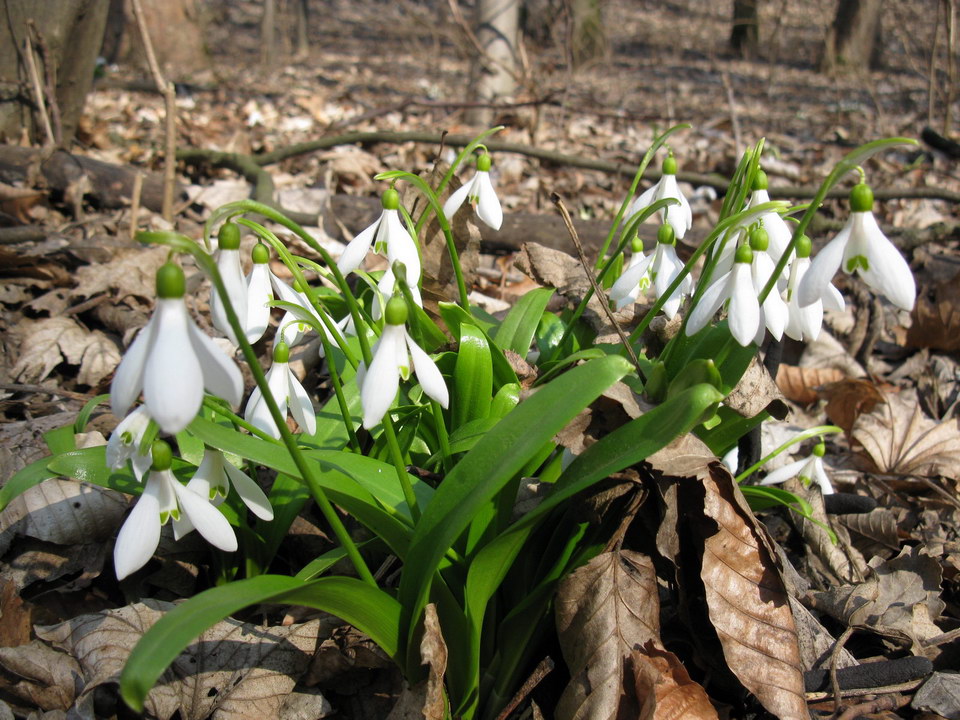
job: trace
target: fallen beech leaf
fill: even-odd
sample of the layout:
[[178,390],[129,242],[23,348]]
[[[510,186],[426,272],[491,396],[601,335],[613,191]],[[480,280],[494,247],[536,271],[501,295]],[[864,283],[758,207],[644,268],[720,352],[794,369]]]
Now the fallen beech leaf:
[[955,477],[960,473],[960,421],[954,420],[938,423],[924,416],[917,401],[893,394],[887,394],[885,403],[857,419],[851,431],[852,438],[860,445],[876,472],[884,474],[913,475],[940,475]]
[[143,248],[122,248],[110,262],[85,265],[77,269],[75,278],[76,286],[71,292],[71,296],[78,299],[91,297],[108,292],[118,300],[130,295],[153,300],[155,296],[155,277],[157,269],[166,261],[169,252],[163,247]]
[[649,641],[642,649],[635,649],[631,656],[637,697],[643,702],[638,720],[671,720],[675,718],[694,720],[718,720],[718,715],[702,687],[691,679],[684,667],[673,653],[656,647],[654,641]]
[[742,416],[749,418],[753,417],[765,410],[778,419],[784,419],[789,411],[783,402],[783,396],[767,369],[754,356],[737,385],[722,402]]
[[934,672],[930,677],[916,693],[911,703],[911,708],[927,711],[935,714],[937,718],[941,717],[950,720],[960,719],[960,676],[953,672]]
[[870,563],[872,574],[862,583],[835,588],[814,594],[816,608],[847,624],[870,629],[881,634],[905,640],[912,644],[914,652],[921,654],[923,642],[944,632],[932,621],[943,612],[946,604],[940,599],[942,573],[939,561],[918,547],[905,547],[896,558],[886,562],[876,556]]
[[119,526],[128,507],[128,501],[123,494],[107,489],[70,480],[51,479],[31,488],[16,498],[0,514],[0,531],[13,527],[19,534],[62,545],[82,544],[111,537]]
[[67,654],[53,649],[37,640],[33,640],[28,644],[17,647],[0,647],[0,666],[20,679],[15,683],[5,684],[5,688],[19,698],[44,710],[67,710],[72,706],[76,695],[76,682],[81,676],[81,669],[76,660]]
[[808,718],[798,638],[788,597],[770,543],[761,524],[756,520],[731,475],[719,462],[713,462],[702,482],[705,492],[703,513],[716,523],[716,532],[703,538],[704,547],[701,572],[709,615],[721,643],[728,666],[746,688],[757,697],[766,709],[783,720]]
[[51,317],[32,322],[21,330],[22,336],[19,359],[11,371],[15,379],[26,382],[41,382],[63,361],[80,366],[79,382],[93,386],[113,371],[120,361],[120,353],[115,343],[100,331],[88,332],[70,317]]
[[[315,646],[320,622],[316,621],[285,627],[263,627],[227,618],[202,634],[174,663],[148,695],[146,702],[147,712],[161,720],[168,720],[178,710],[183,720],[260,720],[277,716],[285,698],[307,666]],[[93,614],[83,615],[58,625],[35,628],[39,638],[73,655],[79,661],[86,682],[78,702],[102,684],[116,682],[130,652],[142,634],[174,605],[154,600]]]
[[858,417],[863,414],[871,412],[877,405],[884,402],[886,398],[872,381],[853,378],[847,378],[842,380],[829,384],[820,389],[819,396],[827,401],[825,411],[831,422],[840,427],[849,433]]
[[823,368],[803,367],[781,364],[778,369],[776,380],[777,386],[786,398],[800,405],[809,405],[817,401],[818,397],[817,388],[826,384],[842,380],[845,376],[841,370],[834,368]]
[[556,618],[560,644],[572,678],[561,696],[555,711],[556,720],[636,717],[640,705],[634,695],[633,679],[626,680],[625,667],[635,647],[644,647],[650,640],[659,645],[659,602],[656,575],[651,559],[639,553],[623,550],[602,553],[564,579],[557,590]]
[[949,280],[938,284],[919,293],[912,315],[912,323],[906,334],[905,343],[908,347],[931,348],[948,352],[954,352],[960,348],[960,273]]

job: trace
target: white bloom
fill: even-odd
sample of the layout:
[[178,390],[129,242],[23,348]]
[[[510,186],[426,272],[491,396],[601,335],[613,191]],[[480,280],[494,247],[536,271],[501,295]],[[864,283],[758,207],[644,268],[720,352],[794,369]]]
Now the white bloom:
[[344,275],[351,273],[359,267],[373,244],[375,252],[386,255],[391,266],[398,259],[407,267],[407,276],[411,286],[419,283],[421,272],[420,258],[415,242],[401,221],[399,213],[399,194],[391,188],[384,192],[382,199],[383,211],[378,219],[354,238],[347,246],[339,258],[337,266]]
[[632,253],[629,263],[621,275],[611,287],[608,295],[618,310],[627,305],[638,300],[641,292],[645,292],[651,284],[648,272],[648,268],[653,259],[655,252],[648,256],[643,255],[642,247]]
[[357,381],[361,389],[361,402],[364,414],[363,426],[369,430],[378,424],[394,402],[399,386],[400,376],[409,377],[411,357],[413,369],[424,392],[446,409],[449,402],[448,390],[441,374],[433,360],[409,337],[405,325],[407,311],[403,299],[395,296],[388,304],[385,313],[386,321],[381,336],[373,350],[373,357],[369,368],[362,367],[358,370]]
[[915,281],[906,260],[880,230],[871,210],[873,197],[868,187],[861,183],[851,191],[851,215],[844,227],[837,236],[826,245],[814,259],[799,286],[798,301],[801,306],[807,306],[823,298],[827,287],[837,270],[842,267],[848,274],[856,271],[873,290],[885,296],[896,306],[908,311],[912,310],[916,295]]
[[760,484],[765,485],[778,484],[797,476],[806,484],[816,481],[824,495],[834,493],[833,487],[824,469],[822,457],[817,455],[817,450],[808,458],[796,461],[767,474]]
[[677,239],[682,239],[687,231],[692,227],[692,213],[688,202],[678,187],[676,175],[677,163],[672,154],[664,160],[661,178],[634,201],[628,213],[628,217],[632,217],[657,201],[666,198],[673,198],[679,201],[680,205],[672,204],[660,211],[661,221],[670,225],[673,229]]
[[[274,361],[266,377],[270,391],[276,401],[282,415],[286,415],[288,409],[300,427],[300,431],[311,435],[316,432],[316,417],[311,400],[302,385],[293,374],[288,365],[289,351],[285,343],[279,342],[274,349]],[[280,438],[281,434],[270,412],[259,387],[252,392],[247,404],[244,417],[247,421],[275,438]]]
[[[175,523],[187,521],[211,544],[226,552],[234,552],[238,546],[235,533],[227,520],[206,498],[183,486],[174,476],[169,467],[169,446],[167,446],[165,468],[159,470],[156,462],[148,475],[144,490],[118,534],[114,552],[114,562],[117,578],[121,580],[142,567],[150,560],[158,545],[162,525],[172,518]],[[159,454],[155,443],[154,456]]]
[[158,302],[155,313],[128,349],[115,374],[111,386],[111,402],[115,415],[124,415],[143,390],[145,409],[165,433],[175,433],[185,428],[195,417],[201,405],[205,388],[236,407],[242,398],[243,382],[239,369],[211,340],[199,330],[189,315],[183,298],[184,280],[182,269],[172,263],[166,263],[157,273]]
[[[759,344],[762,340],[764,327],[769,330],[771,334],[777,341],[781,340],[788,317],[788,308],[775,284],[761,306],[762,323],[759,333],[755,340]],[[775,270],[775,265],[773,260],[767,252],[754,249],[751,270],[755,291],[758,297]]]
[[[674,244],[658,242],[651,265],[648,271],[653,280],[653,284],[657,298],[661,298],[683,269],[684,265],[677,256]],[[689,274],[688,274],[664,304],[662,309],[667,318],[672,319],[676,314],[684,296],[690,295],[693,291],[693,282]]]
[[763,329],[759,304],[751,273],[752,253],[747,245],[737,249],[736,258],[732,269],[708,287],[688,317],[685,333],[688,337],[696,334],[705,326],[725,301],[729,300],[728,315],[728,323],[732,336],[744,347],[755,341],[758,332]]
[[468,200],[475,210],[479,218],[486,224],[495,230],[499,230],[502,224],[503,216],[501,205],[494,189],[490,176],[490,159],[488,153],[477,157],[477,172],[469,182],[464,184],[450,196],[444,204],[443,209],[444,214],[449,221],[454,215],[463,203]]
[[[297,345],[309,329],[316,329],[335,345],[340,346],[339,338],[347,334],[355,334],[352,318],[349,314],[336,322],[322,309],[318,311],[309,300],[305,293],[299,292],[281,280],[272,276],[273,284],[281,300],[290,304],[280,322],[280,339],[289,346]],[[333,324],[339,332],[339,337],[331,337],[327,323]],[[321,344],[318,351],[321,358],[325,357],[325,347]]]
[[797,247],[799,256],[792,260],[787,290],[788,306],[788,320],[784,331],[787,336],[798,341],[816,341],[822,326],[824,309],[842,311],[845,305],[843,297],[831,283],[827,284],[823,297],[804,307],[799,304],[798,289],[800,283],[809,269],[811,262],[808,255],[810,240],[804,236]]
[[273,519],[274,513],[267,497],[257,483],[225,459],[221,451],[207,447],[200,465],[186,487],[202,497],[206,497],[215,505],[219,505],[227,497],[231,483],[246,506],[259,518],[268,521]]
[[149,470],[152,461],[149,448],[145,454],[140,454],[140,444],[150,422],[150,417],[145,407],[140,406],[124,418],[117,426],[111,435],[106,448],[106,465],[113,469],[121,469],[125,467],[128,460],[132,461],[132,465],[135,477],[142,482],[143,475]]
[[[767,231],[769,239],[769,247],[768,252],[773,259],[775,264],[779,262],[792,238],[792,233],[780,213],[770,210],[759,215],[757,219]],[[753,190],[746,207],[753,208],[770,201],[767,189],[766,174],[761,172],[763,179],[761,183],[762,187]]]
[[[240,251],[236,249],[226,249],[221,246],[217,260],[217,266],[227,291],[228,298],[237,316],[242,327],[246,327],[247,303],[247,289],[240,262]],[[216,287],[212,287],[209,304],[212,324],[225,335],[235,345],[239,344],[227,318],[225,306]]]
[[270,303],[274,297],[272,286],[272,273],[269,266],[269,252],[264,244],[259,244],[254,247],[252,268],[246,279],[246,299],[245,328],[247,341],[252,344],[260,340],[269,326],[271,310]]

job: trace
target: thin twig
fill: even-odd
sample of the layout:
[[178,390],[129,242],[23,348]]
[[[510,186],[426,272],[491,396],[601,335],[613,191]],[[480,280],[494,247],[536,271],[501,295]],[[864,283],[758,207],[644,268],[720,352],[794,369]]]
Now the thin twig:
[[899,695],[885,695],[885,696],[863,703],[849,707],[839,716],[837,720],[855,720],[866,715],[888,710],[894,710],[905,705],[910,701],[910,697]]
[[22,392],[44,394],[78,400],[89,400],[93,395],[74,392],[56,388],[50,388],[34,384],[10,383],[0,383],[0,390],[15,392]]
[[29,26],[25,38],[25,51],[27,67],[29,73],[37,107],[47,139],[47,145],[53,147],[56,143],[53,131],[47,111],[44,95],[36,62]]
[[838,664],[841,652],[846,643],[853,634],[854,630],[853,626],[848,626],[838,639],[831,653],[830,666],[830,679],[834,702],[834,711],[833,716],[836,717],[840,712],[841,695],[840,686],[838,678]]
[[729,74],[725,71],[721,71],[720,76],[727,98],[729,112],[734,140],[738,152],[742,151],[743,146],[742,137],[736,103],[732,85],[730,81]]
[[568,211],[559,194],[553,192],[551,196],[551,200],[559,211],[569,235],[577,251],[581,264],[594,292],[596,299],[619,336],[639,374],[644,376],[639,361],[628,338],[615,318],[606,301],[606,296],[593,274],[591,266],[586,257],[578,234]]
[[138,219],[143,183],[143,173],[137,172],[135,176],[132,190],[130,215],[129,234],[130,239],[134,241],[138,226]]
[[555,665],[554,661],[547,655],[537,666],[522,686],[507,705],[500,713],[497,717],[497,720],[505,720],[547,675],[554,669]]
[[[927,678],[922,678],[916,680],[885,686],[862,688],[841,689],[840,692],[841,697],[845,698],[906,692],[915,689],[925,682]],[[823,701],[833,697],[833,691],[805,692],[805,698],[808,703]]]
[[39,58],[43,65],[45,72],[45,81],[44,92],[48,107],[48,111],[53,130],[54,140],[57,147],[61,147],[63,143],[62,119],[57,98],[56,62],[51,59],[49,49],[43,35],[36,26],[32,19],[28,19],[27,23],[32,33]]

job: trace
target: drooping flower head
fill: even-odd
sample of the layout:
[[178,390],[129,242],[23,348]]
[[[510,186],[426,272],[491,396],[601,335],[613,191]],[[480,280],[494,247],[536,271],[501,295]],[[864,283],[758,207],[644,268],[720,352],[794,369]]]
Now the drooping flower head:
[[911,311],[916,297],[915,281],[906,260],[880,229],[872,212],[874,198],[872,190],[863,180],[850,191],[850,218],[839,234],[824,247],[814,259],[799,286],[799,303],[801,307],[812,304],[824,297],[827,287],[839,267],[849,274],[856,272],[872,290],[884,296],[899,308]]
[[691,336],[702,330],[725,301],[729,300],[728,311],[728,323],[732,336],[744,347],[755,341],[758,331],[763,329],[757,293],[752,279],[751,268],[753,253],[749,245],[742,245],[736,249],[733,268],[709,286],[691,312],[688,318],[685,331],[686,336]]
[[813,449],[809,457],[789,464],[767,474],[760,484],[765,485],[778,484],[797,476],[806,486],[816,482],[825,496],[834,492],[832,484],[824,468],[822,459],[825,453],[825,445],[821,440]]
[[115,415],[124,416],[142,391],[147,412],[165,432],[173,434],[183,429],[194,419],[201,405],[205,388],[234,406],[238,406],[242,397],[243,383],[239,369],[196,325],[190,317],[184,300],[185,280],[182,269],[174,263],[165,263],[157,272],[157,306],[153,316],[128,349],[115,374],[111,386],[111,402]]
[[143,440],[151,419],[144,406],[140,406],[127,415],[117,426],[111,435],[106,448],[106,460],[107,466],[113,469],[123,469],[130,459],[136,478],[142,481],[143,476],[150,468],[152,461],[149,447],[145,453],[141,453],[141,444]]
[[[283,416],[288,409],[300,427],[301,431],[311,435],[316,432],[316,417],[311,400],[302,385],[289,368],[289,347],[283,341],[275,343],[274,352],[274,361],[266,376],[268,386]],[[258,386],[252,393],[248,401],[244,416],[247,421],[275,438],[280,438],[281,433]]]
[[[751,266],[751,272],[755,290],[758,296],[769,281],[775,269],[775,262],[768,252],[769,248],[769,234],[763,226],[758,223],[748,233],[749,245],[753,255]],[[787,321],[788,311],[778,288],[775,284],[761,306],[761,326],[769,330],[772,336],[777,340],[781,339]],[[758,335],[754,340],[759,344],[763,338],[763,331],[758,329]]]
[[791,264],[787,289],[788,319],[784,332],[789,337],[798,341],[815,341],[822,327],[824,309],[842,311],[845,305],[843,297],[832,283],[828,283],[823,296],[807,306],[799,305],[798,288],[811,264],[810,258],[812,243],[808,236],[804,235],[798,239],[796,246],[796,255]]
[[609,293],[610,299],[618,309],[638,300],[640,294],[645,292],[651,285],[648,269],[654,255],[645,256],[643,252],[643,242],[641,238],[635,236],[631,241],[631,257],[627,266],[616,282],[612,285]]
[[[239,226],[232,222],[226,222],[221,227],[218,234],[219,253],[217,260],[217,266],[227,291],[229,301],[237,315],[242,327],[247,328],[247,289],[242,270],[240,256],[240,246],[241,236]],[[223,300],[215,286],[210,293],[210,312],[213,325],[231,340],[234,345],[239,344],[228,320]]]
[[384,192],[381,199],[383,209],[379,218],[355,237],[347,246],[338,261],[337,266],[344,275],[351,273],[359,267],[372,245],[375,252],[386,256],[390,264],[400,259],[407,268],[411,286],[419,283],[421,272],[420,256],[413,238],[404,226],[399,215],[400,199],[399,193],[392,187]]
[[494,189],[490,176],[490,171],[492,164],[490,156],[484,148],[484,152],[476,158],[477,170],[473,178],[449,196],[443,207],[444,216],[450,220],[466,200],[473,207],[478,217],[486,224],[495,230],[499,230],[502,224],[503,216],[501,205]]
[[222,503],[228,495],[232,484],[245,505],[258,517],[266,521],[272,520],[274,515],[272,506],[261,488],[247,475],[224,458],[221,451],[206,446],[202,461],[195,474],[187,484],[186,488],[207,499],[216,506]]
[[270,322],[270,303],[274,298],[271,282],[271,271],[269,266],[270,252],[266,245],[262,243],[257,243],[252,250],[252,268],[246,279],[246,339],[252,344],[260,340],[264,334]]
[[394,402],[399,386],[400,377],[409,378],[411,365],[424,392],[446,409],[449,402],[449,394],[441,373],[434,362],[410,337],[405,326],[408,314],[408,309],[402,295],[394,294],[387,303],[384,313],[385,324],[381,336],[373,350],[373,357],[368,369],[363,366],[358,370],[357,380],[361,388],[361,402],[363,410],[363,426],[369,430],[378,424]]
[[628,217],[632,217],[659,200],[666,198],[673,198],[679,201],[679,205],[671,204],[660,211],[661,221],[670,224],[673,229],[677,239],[683,239],[684,235],[692,226],[692,213],[688,202],[680,190],[677,181],[676,175],[678,168],[676,160],[672,151],[663,162],[661,179],[638,197],[629,210]]
[[[171,472],[172,454],[170,446],[162,440],[156,440],[151,449],[152,463],[143,492],[121,528],[114,548],[114,562],[117,579],[121,580],[141,568],[150,560],[159,543],[161,528],[169,519],[174,521],[176,538],[184,534],[177,531],[177,524],[188,522],[191,530],[195,528],[211,544],[226,552],[234,552],[238,546],[236,536],[229,522],[206,498],[183,486]],[[186,529],[185,523],[180,529]]]
[[[767,252],[773,260],[774,264],[778,263],[789,244],[792,238],[792,233],[786,223],[778,212],[771,210],[760,215],[757,220],[761,223],[768,234],[769,246]],[[769,184],[767,175],[763,170],[758,170],[753,183],[753,190],[747,204],[747,208],[755,207],[770,201],[768,190]]]

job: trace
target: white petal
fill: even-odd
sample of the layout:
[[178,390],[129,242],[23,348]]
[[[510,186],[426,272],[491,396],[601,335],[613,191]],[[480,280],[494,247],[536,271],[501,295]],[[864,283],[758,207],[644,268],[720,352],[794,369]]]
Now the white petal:
[[[275,438],[280,438],[281,434],[258,387],[252,394],[248,402],[245,419],[252,424]],[[285,417],[287,410],[287,397],[288,387],[286,374],[288,370],[288,364],[275,362],[266,375],[267,385],[279,408],[281,415]]]
[[760,485],[769,485],[782,483],[798,475],[807,462],[806,458],[791,463],[767,474],[765,478],[761,481]]
[[191,345],[202,369],[203,377],[202,386],[213,394],[218,396],[225,400],[234,408],[238,407],[242,399],[243,391],[243,377],[236,363],[230,358],[188,318],[188,328]]
[[210,543],[221,550],[228,552],[236,551],[238,545],[235,533],[229,522],[223,514],[206,499],[186,488],[178,482],[174,480],[174,488],[180,508],[186,517],[201,535]]
[[121,528],[116,541],[114,552],[114,565],[118,580],[122,580],[145,565],[153,555],[159,543],[161,528],[160,517],[160,505],[158,497],[162,480],[152,474],[148,479],[143,492],[136,502],[133,509]]
[[661,187],[657,194],[657,199],[668,198],[674,198],[680,202],[680,206],[674,205],[668,206],[665,210],[665,220],[674,230],[677,239],[682,239],[692,223],[692,218],[689,206],[679,189],[675,175],[665,175],[660,179]]
[[809,268],[798,286],[798,301],[801,307],[812,304],[823,297],[827,287],[841,265],[850,233],[851,225],[849,221],[845,228],[819,252],[812,260]]
[[[233,250],[220,250],[217,265],[227,292],[227,296],[242,326],[246,326],[246,310],[247,306],[246,289],[241,266],[239,249]],[[228,337],[234,344],[238,344],[234,332],[227,319],[225,306],[216,289],[213,287],[210,298],[210,307],[211,319],[214,326]]]
[[864,213],[863,228],[868,238],[866,258],[870,267],[866,270],[860,269],[861,274],[868,285],[883,295],[895,305],[906,311],[912,311],[916,296],[916,288],[914,278],[907,262],[896,248],[881,231],[872,213]]
[[644,257],[641,253],[636,253],[631,260],[631,264],[615,282],[609,292],[610,299],[616,303],[618,309],[629,302],[632,293],[639,289],[639,283],[646,272],[653,258],[653,254]]
[[147,358],[149,354],[157,324],[156,313],[141,330],[124,355],[111,383],[111,407],[114,414],[118,417],[125,416],[139,395],[143,386],[143,374]]
[[256,516],[266,521],[271,521],[275,515],[267,497],[263,491],[250,477],[227,461],[224,461],[224,468],[233,486],[244,503]]
[[470,180],[472,181],[463,185],[450,195],[443,206],[443,211],[446,218],[450,221],[457,211],[467,198],[473,186],[475,178]]
[[309,396],[301,384],[288,367],[287,372],[288,385],[289,409],[300,428],[301,432],[312,435],[316,432],[316,414]]
[[415,373],[420,384],[426,394],[439,403],[442,407],[447,408],[449,403],[448,389],[439,370],[434,362],[405,332],[406,345],[411,355]]
[[764,318],[765,325],[773,337],[778,341],[782,338],[788,317],[788,309],[775,285],[763,304]]
[[750,266],[745,263],[736,263],[731,273],[731,284],[730,303],[728,311],[728,322],[731,333],[738,343],[745,347],[754,341],[760,327],[760,310],[758,301],[751,277]]
[[774,263],[779,262],[784,252],[788,246],[792,238],[792,233],[779,213],[771,212],[762,217],[763,226],[768,235],[769,242],[768,253],[774,261]]
[[338,260],[337,265],[342,274],[346,275],[357,269],[362,263],[370,249],[373,239],[380,225],[383,215],[357,235],[346,247]]
[[270,281],[270,271],[268,263],[254,263],[247,281],[246,338],[252,344],[260,340],[269,324],[271,311],[268,303],[274,299]]
[[825,495],[834,493],[833,487],[828,475],[827,475],[823,466],[822,458],[815,457],[814,469],[814,478],[820,486],[821,492]]
[[106,448],[106,465],[114,470],[123,468],[127,460],[139,455],[138,448],[151,419],[144,406],[140,406],[124,418],[117,426],[109,438]]
[[502,224],[503,216],[501,205],[493,187],[488,171],[478,171],[476,181],[479,199],[476,207],[477,214],[486,224],[495,230],[499,230]]
[[704,328],[727,298],[730,288],[731,272],[718,278],[714,283],[709,286],[688,316],[685,332],[686,336],[692,336]]
[[659,197],[658,193],[662,182],[662,178],[641,194],[634,202],[630,208],[627,222],[637,214],[641,212],[648,207]]
[[398,211],[385,211],[385,219],[387,250],[387,257],[391,266],[398,260],[406,266],[406,281],[411,287],[419,283],[421,274],[421,266],[420,257],[415,242],[401,220]]
[[371,363],[364,376],[361,388],[361,402],[364,414],[363,424],[366,429],[370,429],[380,422],[384,415],[393,403],[399,386],[400,362],[399,351],[406,352],[402,326],[397,326],[386,324]]
[[226,496],[229,490],[224,465],[224,460],[221,452],[206,447],[201,463],[192,478],[188,481],[187,488],[212,502],[217,495]]
[[822,298],[823,310],[831,310],[841,312],[845,309],[845,302],[843,296],[837,288],[832,284],[828,284],[826,291]]
[[147,409],[163,431],[173,434],[183,429],[196,417],[203,399],[204,378],[200,362],[193,349],[188,327],[192,322],[189,317],[183,299],[159,299],[156,314],[157,325],[154,342],[144,368],[144,398]]

